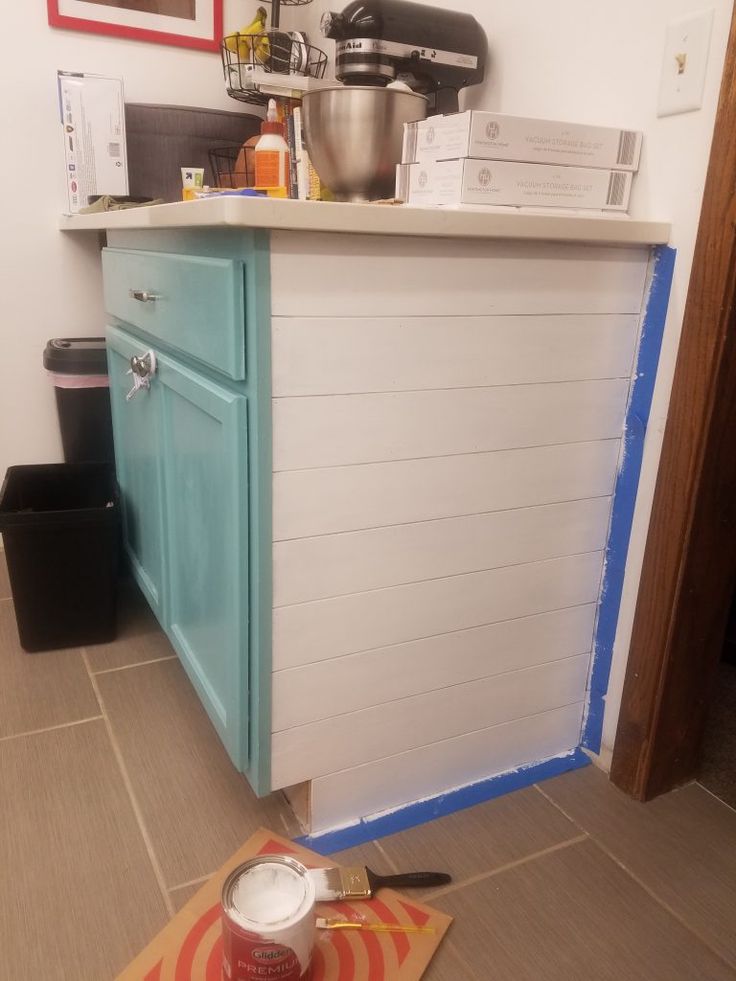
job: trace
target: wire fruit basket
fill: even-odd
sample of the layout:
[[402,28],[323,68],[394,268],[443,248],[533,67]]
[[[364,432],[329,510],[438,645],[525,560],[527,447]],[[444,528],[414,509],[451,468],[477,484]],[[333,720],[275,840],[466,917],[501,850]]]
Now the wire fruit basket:
[[210,164],[217,187],[237,189],[252,186],[254,182],[254,148],[246,143],[227,146],[211,149],[209,153]]
[[328,57],[324,51],[308,43],[300,33],[273,29],[254,34],[233,33],[227,36],[220,46],[227,94],[239,101],[260,105],[265,104],[273,93],[264,80],[264,75],[273,75],[273,85],[289,89],[288,76],[324,78]]

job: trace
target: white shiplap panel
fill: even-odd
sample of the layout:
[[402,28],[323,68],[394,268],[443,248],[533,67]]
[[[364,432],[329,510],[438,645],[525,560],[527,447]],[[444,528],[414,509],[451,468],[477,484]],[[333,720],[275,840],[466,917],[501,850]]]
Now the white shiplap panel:
[[610,495],[613,491],[620,439],[605,440],[425,459],[277,473],[273,477],[273,532],[275,541],[461,515]]
[[623,377],[631,375],[638,320],[637,315],[558,315],[546,316],[360,318],[274,318],[272,329],[272,389],[274,397],[418,390]]
[[273,605],[277,607],[424,580],[451,576],[602,549],[606,542],[611,498],[593,499],[414,523],[275,543],[273,549]]
[[277,670],[471,627],[594,602],[598,595],[603,552],[594,552],[523,565],[371,591],[274,609],[273,614],[273,669]]
[[316,779],[311,784],[312,830],[316,832],[338,827],[386,810],[470,784],[524,765],[551,758],[571,750],[578,745],[583,706],[577,704],[468,734]]
[[272,315],[289,317],[460,316],[501,314],[638,313],[641,307],[649,253],[648,247],[618,248],[533,242],[484,242],[465,240],[440,241],[427,239],[272,232],[271,241]]
[[596,606],[591,604],[450,633],[276,672],[273,676],[273,730],[279,731],[397,699],[590,652]]
[[273,399],[273,466],[275,471],[336,466],[467,453],[611,438],[621,436],[629,385],[624,379],[402,393]]
[[388,702],[356,712],[344,714],[274,733],[272,737],[272,773],[274,787],[287,786],[481,729],[522,718],[581,701],[584,696],[590,656],[579,656]]

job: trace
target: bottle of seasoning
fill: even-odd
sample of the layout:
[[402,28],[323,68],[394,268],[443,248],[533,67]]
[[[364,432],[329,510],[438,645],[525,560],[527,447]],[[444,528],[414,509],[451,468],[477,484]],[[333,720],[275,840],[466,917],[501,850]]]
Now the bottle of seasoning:
[[270,99],[268,106],[267,117],[261,127],[261,136],[256,145],[254,153],[255,161],[255,186],[262,189],[269,188],[287,188],[289,169],[289,149],[283,134],[283,124],[278,121],[277,109],[275,99]]

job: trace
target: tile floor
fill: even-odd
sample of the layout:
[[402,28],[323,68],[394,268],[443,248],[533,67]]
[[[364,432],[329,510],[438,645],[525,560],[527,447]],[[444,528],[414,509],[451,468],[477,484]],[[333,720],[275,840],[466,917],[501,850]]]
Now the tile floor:
[[[124,596],[122,634],[115,643],[95,648],[26,655],[19,648],[5,574],[0,561],[0,963],[0,981],[108,981],[137,953],[217,866],[259,825],[289,836],[299,833],[295,820],[279,796],[258,801],[229,762],[172,651],[142,599],[131,588]],[[503,981],[704,981],[736,978],[736,813],[695,783],[645,806],[627,800],[592,766],[362,847],[344,856],[384,871],[425,867],[448,869],[454,884],[425,896],[456,919],[426,976],[429,981],[496,979]]]
[[[724,660],[720,665],[712,696],[712,701],[706,728],[700,764],[699,782],[713,793],[732,807],[736,808],[736,662],[730,663]],[[736,646],[732,640],[731,657]]]

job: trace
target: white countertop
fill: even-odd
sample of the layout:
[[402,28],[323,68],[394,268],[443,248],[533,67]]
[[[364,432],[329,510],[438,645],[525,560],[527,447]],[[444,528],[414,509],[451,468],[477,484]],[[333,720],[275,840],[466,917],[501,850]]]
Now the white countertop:
[[60,227],[63,231],[213,227],[237,227],[322,232],[462,238],[521,239],[619,244],[664,244],[669,240],[670,226],[667,222],[640,220],[613,214],[578,213],[566,210],[539,210],[486,207],[439,208],[343,203],[333,203],[245,197],[222,197],[87,215],[62,217]]

